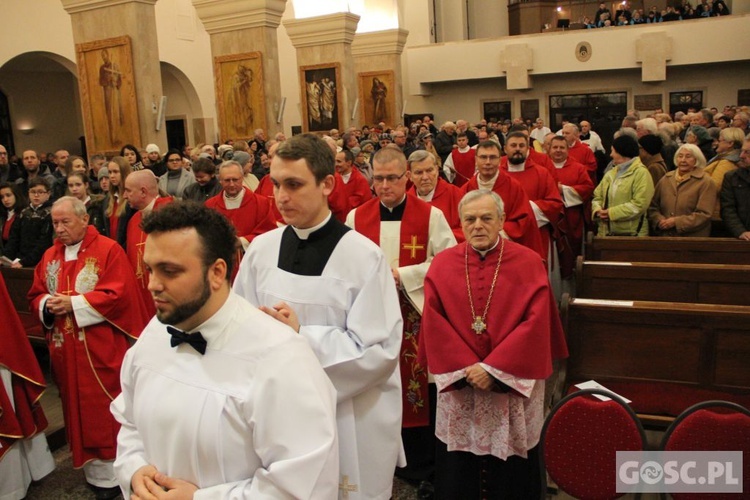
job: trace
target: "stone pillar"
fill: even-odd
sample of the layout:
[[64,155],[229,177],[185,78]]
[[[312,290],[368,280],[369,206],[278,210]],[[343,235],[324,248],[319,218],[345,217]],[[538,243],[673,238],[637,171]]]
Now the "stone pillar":
[[[277,132],[283,131],[283,122],[280,117],[281,95],[281,86],[278,56],[277,29],[286,6],[286,0],[193,0],[193,4],[211,39],[211,50],[214,61],[214,75],[216,86],[217,109],[219,113],[220,140],[253,138],[254,128],[263,128],[270,139]],[[253,114],[242,115],[232,97],[232,84],[227,73],[234,72],[239,62],[253,70],[250,85],[250,105]],[[255,91],[255,85],[262,87],[262,92]]]
[[[297,53],[297,63],[300,70],[300,100],[303,119],[303,131],[326,132],[332,128],[337,128],[342,131],[352,125],[352,113],[357,96],[357,86],[354,61],[352,54],[352,43],[360,16],[349,13],[338,13],[317,17],[284,21],[284,25]],[[337,79],[336,84],[338,113],[333,115],[338,120],[331,126],[322,113],[320,121],[315,121],[314,113],[308,106],[308,86],[305,81],[305,76],[319,78],[333,73],[332,67],[336,69]],[[311,102],[316,98],[311,96]]]
[[[364,124],[373,125],[381,121],[385,121],[387,126],[392,127],[403,121],[402,113],[404,108],[401,55],[409,32],[403,28],[383,31],[357,34],[352,44],[352,51],[359,91],[358,95],[359,103],[355,124]],[[373,86],[378,84],[373,79],[382,81],[384,76],[388,80],[388,75],[392,76],[390,82],[383,82],[386,86],[390,85],[386,99],[384,118],[375,115],[376,100],[373,96]]]
[[[78,72],[88,154],[105,152],[109,154],[118,153],[121,146],[131,142],[143,147],[149,143],[167,145],[165,126],[162,122],[159,132],[156,128],[156,120],[162,94],[162,86],[154,6],[157,0],[61,0],[62,5],[71,17],[73,36],[78,52]],[[119,88],[115,86],[108,97],[104,97],[106,86],[99,85],[98,72],[105,71],[102,57],[105,47],[113,59],[114,69],[110,73],[116,75],[120,69],[124,80]],[[125,45],[115,45],[107,48],[114,38],[125,44],[129,40],[132,62],[125,60]],[[107,100],[110,104],[109,115],[105,106]],[[108,133],[108,122],[118,124],[110,128]],[[133,73],[127,74],[126,69],[131,67]],[[96,43],[106,39],[111,42]],[[133,104],[133,91],[136,96]]]

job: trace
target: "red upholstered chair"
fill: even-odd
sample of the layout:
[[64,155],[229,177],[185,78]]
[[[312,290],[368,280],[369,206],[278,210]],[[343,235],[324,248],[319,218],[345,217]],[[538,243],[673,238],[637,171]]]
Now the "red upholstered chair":
[[[662,440],[661,449],[668,451],[743,451],[743,468],[742,475],[745,492],[750,485],[750,410],[738,404],[726,401],[706,401],[692,406],[681,413],[669,427]],[[727,494],[704,494],[674,493],[671,498],[678,500],[727,498]],[[739,497],[743,495],[735,495],[729,497]]]
[[[596,389],[586,389],[566,396],[552,409],[545,422],[541,433],[539,454],[541,462],[542,484],[546,483],[546,472],[562,491],[582,500],[614,499],[625,495],[616,493],[616,451],[644,451],[646,444],[645,433],[635,413],[621,398],[609,392]],[[593,394],[609,397],[609,402],[594,398]]]

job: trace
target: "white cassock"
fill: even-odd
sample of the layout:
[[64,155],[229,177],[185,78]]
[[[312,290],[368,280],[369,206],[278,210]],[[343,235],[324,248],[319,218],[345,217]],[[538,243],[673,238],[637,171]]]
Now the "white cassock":
[[273,306],[284,300],[296,313],[301,326],[299,334],[307,339],[337,391],[337,421],[340,451],[340,498],[358,499],[391,499],[395,466],[405,464],[400,436],[402,413],[401,389],[398,360],[402,335],[402,322],[397,294],[388,264],[381,250],[364,236],[342,227],[330,216],[318,228],[324,226],[344,232],[324,261],[325,267],[316,275],[301,275],[284,270],[278,267],[283,234],[287,231],[287,237],[305,239],[309,236],[290,226],[271,231],[255,238],[244,257],[234,284],[234,290],[255,305]]
[[306,342],[292,330],[253,307],[233,292],[218,312],[193,331],[200,331],[209,345],[203,356],[186,343],[172,348],[166,326],[153,318],[124,359],[121,376],[122,392],[111,405],[112,413],[121,424],[115,468],[125,498],[130,498],[131,476],[141,467],[150,463],[166,475],[188,481],[199,487],[194,499],[262,499],[311,498],[328,500],[335,497],[338,486],[338,449],[335,428],[335,391]]
[[[27,490],[32,480],[39,480],[51,473],[55,468],[55,462],[48,446],[45,434],[41,432],[30,438],[16,441],[10,449],[6,451],[0,463],[0,500],[19,500],[26,497]],[[0,365],[0,390],[5,390],[15,409],[14,397],[12,389],[12,372]]]
[[[420,264],[405,266],[399,266],[401,221],[386,221],[380,223],[380,247],[386,256],[391,268],[398,270],[403,289],[410,301],[421,315],[424,303],[424,279],[433,257],[441,251],[457,244],[455,237],[441,210],[431,206],[428,231],[428,242],[425,262]],[[347,215],[346,224],[356,230],[354,223],[356,208]]]

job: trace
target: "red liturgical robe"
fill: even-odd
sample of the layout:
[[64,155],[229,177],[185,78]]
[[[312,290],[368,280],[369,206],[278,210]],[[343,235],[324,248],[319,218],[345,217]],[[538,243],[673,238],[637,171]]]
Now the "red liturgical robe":
[[[457,242],[462,242],[465,238],[462,230],[460,218],[458,210],[458,205],[463,195],[462,190],[450,183],[449,183],[439,177],[432,198],[428,203],[442,211],[450,227],[453,232]],[[417,195],[416,187],[413,186],[407,191],[411,194],[416,197]]]
[[[137,286],[133,271],[124,252],[116,242],[99,234],[93,226],[89,226],[75,260],[65,261],[65,247],[58,239],[46,252],[35,270],[34,282],[29,294],[32,311],[41,311],[48,296],[56,293],[73,296],[82,296],[86,310],[56,316],[48,335],[49,347],[53,374],[60,390],[67,437],[72,453],[74,467],[79,468],[91,459],[112,460],[116,454],[116,436],[120,428],[109,411],[110,402],[120,393],[120,367],[131,340],[138,337],[150,318],[140,296],[133,293]],[[104,319],[95,323],[98,319],[90,309]]]
[[361,172],[355,167],[351,169],[351,175],[347,183],[343,183],[343,178],[341,179],[343,187],[347,197],[348,210],[354,209],[373,198],[371,189],[367,180]]
[[570,158],[584,165],[593,183],[596,184],[597,168],[597,162],[594,154],[589,145],[580,141],[577,141],[573,146],[569,147],[568,154]]
[[[486,330],[478,335],[472,328],[473,316],[467,291],[466,268],[466,242],[448,249],[435,257],[425,280],[425,306],[423,314],[422,342],[420,346],[420,360],[426,361],[431,373],[439,374],[455,372],[480,362],[519,378],[542,380],[552,375],[552,360],[567,357],[567,348],[557,309],[544,268],[537,255],[511,241],[505,240],[500,270],[485,320]],[[482,259],[479,253],[469,248],[468,265],[475,315],[485,310],[502,242]]]
[[[497,179],[492,190],[500,196],[504,203],[506,218],[503,229],[510,239],[535,251],[546,261],[547,257],[546,249],[543,245],[535,217],[528,198],[519,182],[509,176],[499,168]],[[462,188],[462,196],[469,191],[478,189],[478,181],[476,175]]]
[[[402,381],[403,427],[415,427],[429,425],[428,385],[427,372],[416,360],[418,350],[420,326],[420,314],[409,301],[403,290],[399,290],[399,299],[404,323],[403,336],[399,361]],[[430,216],[431,206],[415,197],[407,195],[408,199],[400,225],[400,237],[398,261],[398,268],[424,263],[428,257]],[[357,208],[354,214],[354,229],[380,246],[381,225],[380,208],[381,204],[379,198],[374,198]]]
[[550,223],[541,227],[540,232],[543,248],[550,249],[550,237],[557,232],[557,225],[563,217],[563,203],[554,179],[545,168],[539,166],[527,158],[524,170],[520,171],[512,171],[508,170],[507,162],[503,169],[508,175],[519,181],[530,201],[534,203],[543,213]]
[[474,176],[476,168],[476,159],[475,161],[476,150],[470,148],[467,152],[462,153],[456,148],[454,148],[451,153],[451,157],[456,174],[455,178],[453,182],[455,186],[460,187],[464,185],[470,179]]
[[[3,326],[0,330],[0,364],[11,372],[11,387],[4,387],[0,381],[0,460],[15,442],[19,439],[29,438],[44,430],[47,426],[47,421],[40,403],[40,399],[45,389],[45,380],[20,320],[9,295],[4,280],[0,274],[0,313],[3,320]],[[15,409],[11,403],[7,393],[13,394]]]
[[[153,316],[156,312],[155,306],[150,291],[148,290],[149,274],[144,265],[143,260],[143,253],[146,239],[146,235],[140,228],[143,216],[143,211],[139,210],[132,216],[128,222],[127,233],[127,257],[134,271],[139,292],[140,292],[147,310],[149,317]],[[159,197],[154,200],[153,210],[158,210],[158,208],[172,201],[172,197]]]
[[[571,277],[576,257],[582,253],[582,242],[586,220],[585,213],[590,204],[594,186],[585,166],[573,160],[569,157],[563,167],[558,169],[558,178],[563,190],[564,209],[567,229],[567,236],[570,248],[570,255],[561,255],[561,269],[563,277]],[[569,191],[574,190],[575,194]],[[576,195],[580,200],[575,199]]]
[[271,204],[274,217],[277,222],[284,223],[283,218],[276,205],[274,195],[274,187],[270,177],[270,175],[265,175],[260,181],[254,192],[254,194],[268,198]]
[[250,243],[258,235],[277,228],[276,221],[272,209],[273,198],[269,199],[261,195],[257,195],[245,187],[242,200],[238,209],[228,209],[224,200],[223,191],[206,201],[205,206],[214,209],[229,219],[235,228],[238,236],[244,238]]

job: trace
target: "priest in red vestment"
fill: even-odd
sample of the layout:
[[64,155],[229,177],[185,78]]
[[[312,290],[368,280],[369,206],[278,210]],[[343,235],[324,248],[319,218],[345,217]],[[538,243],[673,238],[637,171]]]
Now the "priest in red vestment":
[[433,257],[443,250],[456,244],[455,238],[442,212],[417,198],[406,193],[409,175],[406,159],[399,148],[387,147],[378,151],[373,157],[373,185],[377,196],[354,210],[347,217],[347,224],[379,245],[391,266],[395,284],[398,289],[404,328],[399,361],[401,374],[403,410],[402,427],[402,438],[407,459],[407,468],[396,473],[402,477],[416,481],[431,481],[434,443],[430,426],[430,406],[427,371],[417,362],[423,294],[423,281]]
[[567,243],[565,251],[560,254],[561,278],[567,279],[572,277],[577,257],[581,255],[585,225],[585,219],[586,207],[590,207],[590,203],[594,189],[594,185],[585,166],[569,158],[567,141],[562,137],[556,136],[551,139],[549,154],[558,172],[558,188],[564,204],[565,222]]
[[504,202],[506,216],[503,228],[505,235],[514,241],[530,248],[538,253],[545,261],[547,257],[546,249],[542,246],[542,242],[536,219],[528,198],[519,182],[509,176],[499,168],[501,161],[501,148],[496,142],[487,140],[477,146],[477,173],[462,189],[462,195],[479,188],[491,190],[498,194]]
[[[226,161],[220,166],[219,179],[222,189],[220,193],[206,201],[206,207],[216,210],[230,220],[237,233],[237,249],[236,262],[240,262],[247,248],[255,237],[266,232],[277,228],[272,201],[266,197],[255,193],[243,185],[243,171],[239,163],[232,161]],[[232,271],[231,280],[233,281],[237,271],[237,265]],[[264,179],[270,177],[265,175]]]
[[342,182],[342,186],[346,194],[348,211],[354,209],[373,198],[372,191],[366,178],[357,168],[353,168],[354,157],[351,151],[345,149],[336,153],[335,160],[335,166],[336,172],[341,178]]
[[162,206],[173,201],[171,197],[159,197],[158,180],[150,170],[145,169],[130,173],[125,182],[124,197],[127,201],[130,209],[135,210],[127,222],[125,247],[128,259],[134,271],[138,287],[149,316],[153,316],[156,312],[154,303],[148,288],[149,274],[143,263],[143,254],[146,237],[140,226],[142,219],[152,211],[157,210]]
[[461,197],[461,190],[454,185],[440,178],[435,158],[429,151],[419,150],[412,153],[408,159],[408,168],[410,172],[410,177],[413,185],[409,188],[407,192],[441,210],[453,232],[457,242],[462,242],[464,238],[458,213],[458,203]]
[[86,209],[81,201],[71,197],[62,197],[53,205],[51,216],[57,238],[35,269],[34,282],[28,296],[33,311],[37,311],[47,332],[53,375],[60,391],[67,438],[73,457],[74,468],[83,467],[88,484],[103,498],[117,486],[112,465],[116,452],[116,437],[120,428],[109,411],[110,402],[120,393],[120,369],[125,353],[133,339],[137,338],[150,318],[139,294],[132,293],[137,287],[133,271],[123,250],[116,242],[99,234],[93,226],[89,226]]
[[530,202],[542,240],[542,245],[545,250],[550,275],[558,275],[559,268],[557,264],[556,249],[553,243],[560,232],[559,224],[563,218],[563,204],[555,181],[545,168],[538,166],[529,158],[528,137],[522,132],[510,132],[506,138],[505,148],[506,156],[500,167],[510,176],[519,181]]
[[474,175],[476,168],[476,163],[475,158],[476,150],[470,147],[468,137],[465,132],[456,134],[456,145],[446,159],[443,168],[447,179],[456,186],[460,187],[467,183]]
[[25,332],[6,287],[4,280],[0,274],[0,312],[4,323],[0,331],[0,411],[0,478],[0,498],[22,498],[32,480],[40,480],[55,468],[54,460],[49,450],[44,432],[48,424],[39,401],[45,389],[45,380]]
[[566,123],[562,129],[562,133],[568,144],[568,155],[574,160],[584,165],[593,183],[596,185],[597,181],[597,163],[596,158],[589,145],[580,141],[580,130],[578,126],[572,123]]
[[553,360],[567,356],[565,340],[542,260],[529,249],[501,237],[504,216],[502,200],[490,190],[471,191],[461,200],[460,209],[466,241],[436,256],[425,280],[425,302],[419,358],[434,375],[438,390],[436,434],[437,438],[435,494],[439,498],[539,498],[542,488],[537,449],[544,418],[544,382],[553,372]]

